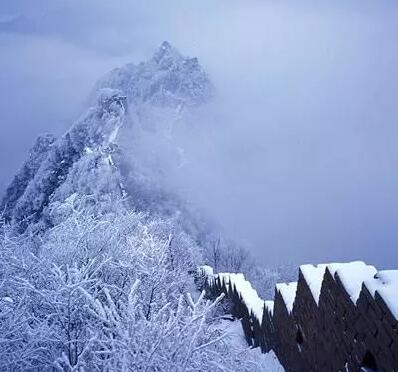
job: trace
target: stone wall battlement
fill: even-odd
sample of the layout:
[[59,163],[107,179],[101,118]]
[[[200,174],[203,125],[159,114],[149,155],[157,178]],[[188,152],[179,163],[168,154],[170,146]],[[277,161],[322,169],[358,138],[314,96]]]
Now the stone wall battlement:
[[229,273],[214,274],[212,269],[207,266],[198,269],[198,277],[210,298],[224,293],[231,302],[233,315],[241,320],[246,340],[251,347],[260,347],[264,353],[272,348],[287,371],[307,372],[312,371],[358,371],[365,367],[372,371],[398,371],[398,270],[378,271],[372,266],[360,261],[355,262],[300,266],[297,282],[276,284],[274,301],[265,301],[258,296],[256,291],[243,274]]

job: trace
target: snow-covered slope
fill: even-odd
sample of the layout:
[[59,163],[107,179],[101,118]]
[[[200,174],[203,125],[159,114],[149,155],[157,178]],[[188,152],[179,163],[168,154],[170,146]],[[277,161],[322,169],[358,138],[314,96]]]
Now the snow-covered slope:
[[251,366],[253,372],[281,372],[285,371],[272,350],[266,354],[262,354],[260,348],[256,348],[248,349],[240,321],[232,321],[223,319],[215,326],[219,329],[227,334],[228,347],[238,360],[244,360]]

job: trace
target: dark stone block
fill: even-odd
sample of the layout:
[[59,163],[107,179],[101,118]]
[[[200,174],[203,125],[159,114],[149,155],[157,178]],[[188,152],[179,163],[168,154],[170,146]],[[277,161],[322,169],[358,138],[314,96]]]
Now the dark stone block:
[[376,292],[375,296],[375,300],[376,302],[380,307],[383,312],[384,316],[392,326],[398,327],[398,320],[395,318],[390,309],[384,301],[382,297]]

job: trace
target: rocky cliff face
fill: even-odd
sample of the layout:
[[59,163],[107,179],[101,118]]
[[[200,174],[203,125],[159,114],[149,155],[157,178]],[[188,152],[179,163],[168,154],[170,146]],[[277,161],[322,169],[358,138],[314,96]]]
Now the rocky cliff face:
[[53,135],[44,135],[37,138],[36,142],[30,151],[27,159],[7,189],[4,197],[2,209],[7,220],[9,220],[18,201],[23,195],[30,182],[34,179],[43,161],[46,157],[56,139]]
[[102,200],[127,196],[120,164],[123,157],[119,145],[124,130],[132,121],[155,120],[148,114],[160,109],[171,110],[177,114],[190,107],[199,105],[209,99],[212,89],[209,79],[196,58],[186,58],[165,41],[149,61],[136,65],[130,64],[112,71],[98,81],[95,87],[96,102],[88,110],[71,128],[66,134],[57,140],[50,136],[40,137],[32,150],[29,158],[11,183],[1,204],[4,219],[13,223],[23,232],[28,226],[43,229],[52,225],[51,206],[55,203],[61,203],[74,194],[81,194],[89,196],[94,204],[100,208]]

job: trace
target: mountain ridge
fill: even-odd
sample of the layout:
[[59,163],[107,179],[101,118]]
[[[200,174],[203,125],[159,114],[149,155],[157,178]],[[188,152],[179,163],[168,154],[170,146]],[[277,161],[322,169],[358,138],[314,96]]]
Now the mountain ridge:
[[188,108],[205,102],[211,97],[212,87],[207,75],[199,64],[197,59],[184,57],[169,42],[164,42],[150,60],[137,65],[129,64],[121,68],[112,70],[95,84],[96,102],[72,126],[59,140],[49,136],[43,143],[41,152],[32,150],[31,155],[14,178],[7,190],[0,206],[5,220],[19,226],[20,232],[39,223],[39,230],[44,229],[51,225],[50,204],[63,201],[75,193],[94,195],[99,204],[105,194],[111,197],[127,197],[123,184],[123,177],[115,161],[120,155],[118,137],[123,129],[129,125],[132,117],[138,118],[144,111],[151,111],[155,108],[162,108],[180,111],[182,106]]

